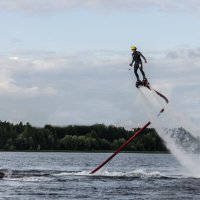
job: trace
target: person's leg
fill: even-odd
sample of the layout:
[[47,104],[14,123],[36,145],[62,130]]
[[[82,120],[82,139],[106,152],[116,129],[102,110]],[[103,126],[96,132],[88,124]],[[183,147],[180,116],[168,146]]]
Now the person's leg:
[[146,80],[145,74],[143,70],[143,67],[141,62],[140,66],[140,70],[144,80],[145,78]]
[[134,66],[134,72],[138,82],[139,80],[139,76],[137,72],[137,71],[139,67],[138,63],[137,65],[136,63]]

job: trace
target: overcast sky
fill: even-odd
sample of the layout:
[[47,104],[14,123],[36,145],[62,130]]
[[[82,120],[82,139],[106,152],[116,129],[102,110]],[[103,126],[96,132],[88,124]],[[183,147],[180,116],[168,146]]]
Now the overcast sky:
[[139,93],[135,86],[135,78],[133,72],[128,70],[131,59],[130,45],[136,45],[147,59],[148,63],[144,65],[145,72],[153,87],[163,93],[169,98],[171,106],[179,113],[186,116],[196,123],[200,123],[200,83],[199,79],[200,69],[200,0],[184,0],[180,1],[176,0],[66,0],[0,0],[0,22],[1,26],[0,45],[0,120],[16,123],[21,122],[29,122],[33,125],[40,126],[47,124],[59,125],[104,123],[109,124],[121,124],[131,121],[133,126],[141,126],[148,120],[139,97]]

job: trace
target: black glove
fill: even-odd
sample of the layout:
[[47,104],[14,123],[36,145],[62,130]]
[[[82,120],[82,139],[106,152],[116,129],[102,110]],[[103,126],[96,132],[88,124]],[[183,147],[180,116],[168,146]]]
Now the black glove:
[[132,67],[132,63],[131,63],[128,65]]

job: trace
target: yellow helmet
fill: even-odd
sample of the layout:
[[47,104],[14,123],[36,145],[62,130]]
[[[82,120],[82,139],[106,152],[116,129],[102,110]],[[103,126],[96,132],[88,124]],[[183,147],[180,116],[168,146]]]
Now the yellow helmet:
[[131,50],[136,50],[138,48],[135,46],[131,46]]

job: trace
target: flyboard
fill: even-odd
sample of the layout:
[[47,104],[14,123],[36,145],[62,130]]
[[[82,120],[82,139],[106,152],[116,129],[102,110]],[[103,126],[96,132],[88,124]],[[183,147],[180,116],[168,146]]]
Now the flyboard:
[[[113,158],[129,144],[133,139],[137,136],[146,128],[152,123],[150,121],[147,123],[132,136],[122,145],[109,157],[94,169],[90,172],[90,174],[94,174],[95,173],[111,160]],[[145,80],[138,82],[136,82],[136,87],[138,88],[143,86],[149,89],[150,90],[154,90],[156,93],[158,95],[165,100],[166,104],[167,103],[169,102],[167,98],[164,95],[150,87],[150,86],[149,82],[145,79]],[[164,108],[162,108],[157,115],[158,118],[164,111]]]
[[139,88],[143,86],[149,89],[150,90],[154,90],[152,91],[156,92],[156,94],[163,98],[166,102],[167,104],[169,102],[167,98],[162,94],[156,90],[151,87],[150,86],[150,85],[147,79],[142,80],[144,81],[137,81],[136,83],[136,87]]

